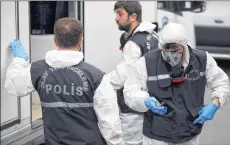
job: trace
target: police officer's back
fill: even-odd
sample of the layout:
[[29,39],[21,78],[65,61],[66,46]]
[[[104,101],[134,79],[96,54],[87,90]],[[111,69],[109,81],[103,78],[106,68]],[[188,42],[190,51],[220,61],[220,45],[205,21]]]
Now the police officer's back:
[[12,95],[19,96],[23,96],[28,94],[35,90],[38,92],[41,101],[45,139],[46,144],[51,145],[65,144],[72,145],[93,145],[120,144],[122,143],[121,132],[121,126],[119,118],[119,112],[115,92],[110,84],[110,80],[106,77],[102,71],[95,67],[83,61],[83,54],[80,50],[82,43],[83,26],[80,21],[69,18],[62,18],[55,23],[54,30],[54,41],[58,50],[53,50],[46,53],[45,60],[41,60],[34,62],[30,65],[26,62],[28,58],[20,41],[15,41],[11,43],[11,49],[15,57],[7,72],[5,86]]

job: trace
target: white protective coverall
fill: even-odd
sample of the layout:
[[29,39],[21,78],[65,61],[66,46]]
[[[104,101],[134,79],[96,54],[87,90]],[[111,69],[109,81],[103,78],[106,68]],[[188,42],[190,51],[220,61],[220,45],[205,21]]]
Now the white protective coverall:
[[[110,80],[108,76],[104,76],[93,97],[94,98],[93,107],[95,111],[98,121],[98,125],[101,133],[108,145],[123,145],[122,134],[121,122],[119,116],[119,108],[117,104],[117,97],[115,92],[110,83]],[[15,57],[10,65],[7,70],[6,76],[5,87],[9,93],[15,96],[24,96],[29,94],[35,90],[32,84],[31,77],[30,66],[31,65],[21,58]],[[79,63],[83,60],[83,53],[76,51],[61,51],[53,50],[47,52],[45,57],[46,63],[50,66],[54,68],[60,68],[67,67],[75,65]],[[102,103],[104,105],[98,105]]]
[[[109,73],[111,81],[111,85],[112,84],[114,89],[119,89],[123,87],[128,75],[130,75],[132,72],[133,67],[138,59],[141,57],[141,50],[139,46],[135,43],[131,41],[127,41],[123,49],[123,54],[122,52],[123,59],[116,67],[116,69]],[[130,113],[120,113],[121,122],[122,122],[123,139],[126,145],[142,145],[143,136],[142,132],[143,122],[143,115]],[[133,35],[137,32],[141,32],[146,31],[150,33],[154,30],[156,26],[150,22],[144,21],[135,29]]]
[[[148,111],[148,107],[147,109],[144,103],[144,101],[149,97],[148,90],[146,84],[148,79],[145,58],[141,57],[136,64],[136,71],[131,74],[125,83],[124,88],[124,98],[127,105],[131,108],[135,110],[140,112],[144,112]],[[218,97],[220,102],[220,106],[222,106],[226,101],[229,96],[230,90],[229,81],[228,77],[224,71],[218,67],[216,62],[213,58],[207,51],[206,53],[207,55],[206,72],[205,72],[207,80],[207,87],[210,87],[213,91],[211,97],[211,98],[216,97]],[[181,27],[176,27],[179,25],[170,25],[173,27],[168,27],[168,29],[163,29],[160,38],[159,42],[159,46],[162,46],[167,43],[177,43],[186,46],[188,42],[187,41],[186,35],[184,30],[181,30]],[[144,135],[143,141],[143,145],[172,145],[172,144],[151,139],[145,136]],[[185,47],[185,59],[182,64],[184,67],[184,69],[186,69],[189,63],[189,56],[190,58],[188,47]],[[196,136],[196,137],[189,141],[182,144],[183,145],[198,145],[199,141],[199,136]],[[178,34],[176,38],[175,35],[170,35],[172,31],[176,31],[180,33]]]

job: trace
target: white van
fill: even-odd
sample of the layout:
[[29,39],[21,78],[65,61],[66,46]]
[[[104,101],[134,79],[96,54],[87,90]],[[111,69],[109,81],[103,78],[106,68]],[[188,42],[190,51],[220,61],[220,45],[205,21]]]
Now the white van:
[[230,1],[206,1],[208,2],[200,1],[158,1],[158,22],[161,29],[165,25],[161,22],[166,22],[165,19],[169,22],[175,22],[183,24],[188,34],[190,44],[192,48],[204,50],[209,52],[213,57],[217,59],[221,59],[230,60],[230,16]]

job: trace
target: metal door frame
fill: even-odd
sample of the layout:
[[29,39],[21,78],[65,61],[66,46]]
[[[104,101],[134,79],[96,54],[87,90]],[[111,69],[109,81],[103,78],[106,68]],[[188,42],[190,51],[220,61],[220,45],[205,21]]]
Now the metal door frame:
[[[20,124],[21,122],[21,100],[20,98],[22,97],[17,97],[18,111],[18,116],[14,118],[9,120],[10,121],[7,121],[1,125],[1,129],[0,130],[2,131],[7,129],[17,124]],[[15,1],[15,18],[16,22],[15,20],[16,24],[16,40],[20,39],[19,38],[19,1]],[[0,8],[1,6],[1,1],[0,3]],[[0,12],[0,17],[1,15],[1,10]],[[0,43],[1,45],[1,40]],[[1,23],[1,19],[0,21]]]

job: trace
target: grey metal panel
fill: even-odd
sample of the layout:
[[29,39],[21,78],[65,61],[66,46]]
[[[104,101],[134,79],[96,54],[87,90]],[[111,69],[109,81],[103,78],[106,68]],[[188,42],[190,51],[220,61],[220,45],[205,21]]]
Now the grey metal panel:
[[68,3],[69,17],[75,18],[76,16],[76,4],[74,4],[78,2],[73,1],[69,1]]
[[207,51],[210,53],[214,53],[225,54],[229,54],[230,56],[230,46],[228,47],[214,46],[208,46],[210,45],[207,46],[197,45],[197,47],[195,48]]
[[44,144],[44,134],[43,127],[41,127],[37,129],[32,131],[27,135],[14,142],[13,142],[8,145],[39,145]]
[[214,53],[210,53],[211,56],[216,59],[223,60],[230,60],[230,54],[224,54]]
[[195,26],[195,32],[197,45],[217,46],[227,47],[228,45],[230,48],[230,26],[228,27],[220,27],[202,26]]
[[1,139],[4,140],[4,138],[9,138],[7,137],[11,136],[10,138],[11,140],[15,140],[15,138],[13,138],[13,134],[22,128],[26,126],[30,125],[30,117],[27,118],[22,120],[21,119],[20,123],[17,124],[10,127],[6,129],[1,131]]
[[1,144],[4,145],[14,144],[15,145],[20,145],[25,144],[30,142],[34,142],[35,139],[43,135],[44,134],[43,127],[43,121],[41,120],[36,120],[33,125],[37,127],[31,128],[31,125],[28,125],[20,129],[16,130],[12,133],[4,136],[4,137],[1,138]]

